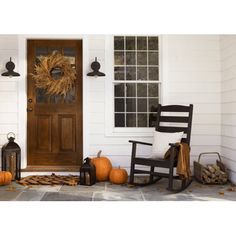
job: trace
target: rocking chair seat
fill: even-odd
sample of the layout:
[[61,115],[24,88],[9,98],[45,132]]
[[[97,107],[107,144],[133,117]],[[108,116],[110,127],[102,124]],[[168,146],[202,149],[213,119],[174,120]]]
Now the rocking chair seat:
[[[149,165],[156,167],[161,167],[166,168],[164,167],[169,166],[170,162],[170,160],[167,160],[163,158],[148,158],[136,157],[135,162],[137,164],[147,166],[151,166]],[[177,164],[177,158],[175,158],[174,165],[176,168]]]

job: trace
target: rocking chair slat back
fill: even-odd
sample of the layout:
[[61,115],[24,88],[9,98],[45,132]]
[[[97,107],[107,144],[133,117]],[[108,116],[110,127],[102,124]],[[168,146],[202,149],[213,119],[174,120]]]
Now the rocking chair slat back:
[[167,122],[182,123],[188,123],[189,117],[173,116],[161,116],[160,118],[160,122]]
[[169,105],[165,106],[161,106],[162,109],[160,110],[163,112],[189,112],[189,106],[175,105]]
[[176,132],[182,132],[182,130],[185,134],[186,132],[187,134],[188,128],[184,127],[186,128],[182,127],[166,126],[159,126],[157,129],[157,131],[162,132],[171,132],[169,133]]
[[[156,129],[156,131],[163,132],[182,132],[182,130],[185,134],[185,137],[181,141],[190,144],[191,130],[192,123],[192,119],[193,105],[191,104],[188,106],[177,105],[173,105],[163,106],[159,104],[158,107]],[[183,113],[187,113],[188,114],[183,114]],[[163,113],[168,113],[166,114]]]

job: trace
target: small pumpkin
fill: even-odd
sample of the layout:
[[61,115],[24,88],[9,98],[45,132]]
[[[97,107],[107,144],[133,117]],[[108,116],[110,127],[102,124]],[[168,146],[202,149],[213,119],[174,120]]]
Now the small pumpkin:
[[6,171],[0,171],[0,185],[7,185],[11,183],[12,178],[12,174],[10,172]]
[[103,156],[101,156],[101,152],[103,152],[100,150],[97,155],[98,156],[91,159],[91,163],[95,165],[96,169],[96,180],[99,181],[105,181],[109,179],[109,175],[112,168],[112,165],[110,161],[107,157]]
[[117,168],[113,168],[110,173],[109,175],[109,179],[111,183],[116,184],[122,184],[126,183],[128,179],[128,175],[126,170],[119,167]]

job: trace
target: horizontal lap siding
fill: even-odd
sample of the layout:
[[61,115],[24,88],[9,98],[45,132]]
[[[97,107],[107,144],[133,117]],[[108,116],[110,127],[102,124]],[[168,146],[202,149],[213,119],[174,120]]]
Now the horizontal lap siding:
[[224,161],[230,171],[230,177],[233,182],[236,182],[236,35],[225,35],[220,37],[221,54],[222,64],[222,73],[221,71],[222,79],[222,126],[221,130],[222,134],[222,149],[221,147],[223,158],[224,156]]
[[19,72],[18,71],[18,37],[15,35],[0,35],[0,147],[7,142],[7,133],[13,132],[17,135],[16,138],[18,138],[18,113],[19,109],[18,100],[18,86],[17,82],[21,77],[12,77],[12,78],[1,76],[2,73],[6,71],[5,64],[10,60],[10,56],[15,64],[15,71]]
[[[219,48],[219,43],[218,36],[212,35],[170,35],[166,37],[168,41],[168,59],[165,66],[168,76],[162,79],[168,82],[168,89],[167,99],[170,104],[181,104],[194,103],[194,108],[193,125],[191,142],[192,146],[191,158],[194,160],[198,157],[199,153],[205,151],[220,151],[221,139],[221,132],[220,128],[221,122],[221,109],[220,105],[221,83]],[[106,94],[105,87],[105,83],[108,77],[85,77],[88,86],[84,92],[86,96],[86,106],[84,110],[88,119],[86,127],[86,138],[88,143],[86,153],[93,157],[100,148],[106,156],[110,157],[114,166],[120,165],[129,168],[130,162],[131,144],[127,142],[130,139],[142,140],[148,142],[152,142],[152,136],[139,137],[119,136],[106,135],[105,113],[110,112],[106,110],[105,103]],[[15,131],[18,135],[18,114],[20,107],[18,103],[18,85],[17,81],[22,78],[5,78],[1,77],[0,84],[0,147],[6,142],[6,135],[8,131]],[[106,36],[102,35],[88,35],[88,48],[84,53],[87,57],[90,63],[97,57],[101,65],[101,71],[107,73],[111,68],[104,68],[107,63],[105,46],[106,42]],[[18,45],[17,36],[12,35],[10,36],[0,36],[0,72],[5,71],[5,63],[9,60],[10,56],[16,65],[16,71],[18,71]],[[224,102],[233,102],[227,92],[233,94],[234,85],[235,81],[229,81],[235,74],[236,66],[232,63],[227,65],[227,70],[223,71],[227,83],[224,88],[226,92],[222,94]],[[225,125],[234,125],[234,121],[227,104],[226,107],[227,111],[223,116],[223,121]],[[144,155],[150,153],[150,147],[138,148],[139,155]],[[229,55],[224,58],[234,58],[234,55]],[[229,53],[232,51],[225,48],[225,52]],[[91,71],[89,63],[86,70]],[[234,48],[232,39],[231,48]]]
[[169,92],[168,97],[168,103],[173,104],[187,104],[191,103],[194,105],[191,144],[191,161],[197,160],[199,153],[203,152],[216,151],[220,152],[221,138],[221,82],[220,65],[219,38],[218,36],[196,35],[192,36],[186,35],[179,35],[177,36],[169,36],[168,42],[169,48],[168,47],[169,54],[168,83]]
[[[184,35],[178,36],[172,35],[167,37],[168,43],[168,58],[166,66],[168,77],[162,79],[168,81],[168,92],[167,96],[169,104],[183,104],[194,103],[194,108],[193,125],[191,142],[192,146],[191,153],[191,161],[196,160],[200,152],[209,151],[220,151],[221,139],[221,98],[221,82],[220,65],[219,42],[219,36],[210,35]],[[140,140],[147,142],[152,142],[152,137],[143,136],[137,137],[121,136],[106,136],[105,131],[106,124],[104,112],[108,112],[103,105],[105,102],[105,78],[89,79],[89,96],[88,100],[89,104],[89,153],[93,157],[99,149],[102,149],[104,154],[111,158],[113,165],[122,165],[129,168],[130,162],[131,144],[127,142],[129,139]],[[105,51],[101,53],[105,38],[103,40],[100,35],[99,41],[89,39],[89,43],[94,45],[89,45],[89,55],[95,55],[99,51],[100,60],[105,62]],[[150,147],[138,147],[138,155],[146,155],[150,153]]]
[[[129,167],[130,163],[130,159],[131,145],[128,141],[131,139],[136,139],[143,140],[147,142],[151,142],[153,138],[147,137],[113,136],[111,135],[107,136],[106,133],[105,112],[111,112],[106,110],[105,105],[105,99],[106,95],[105,86],[106,79],[108,79],[106,75],[106,77],[98,77],[96,78],[88,77],[88,91],[86,91],[87,96],[88,96],[87,100],[88,120],[88,125],[87,130],[89,142],[89,150],[88,152],[90,156],[95,156],[97,152],[101,149],[103,154],[107,156],[111,159],[113,165],[118,166]],[[105,42],[106,36],[102,36],[100,35],[96,36],[92,35],[94,36],[89,36],[88,45],[89,53],[88,51],[90,61],[93,61],[95,57],[98,57],[101,67],[100,71],[105,72],[109,69],[103,67],[106,65],[106,61]],[[140,154],[144,155],[150,152],[150,148],[146,147],[139,149]]]

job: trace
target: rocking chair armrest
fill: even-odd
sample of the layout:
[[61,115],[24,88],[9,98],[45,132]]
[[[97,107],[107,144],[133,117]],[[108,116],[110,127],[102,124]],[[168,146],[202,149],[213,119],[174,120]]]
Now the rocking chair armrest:
[[129,140],[130,143],[135,144],[140,144],[145,145],[152,146],[152,143],[142,142],[141,141]]

